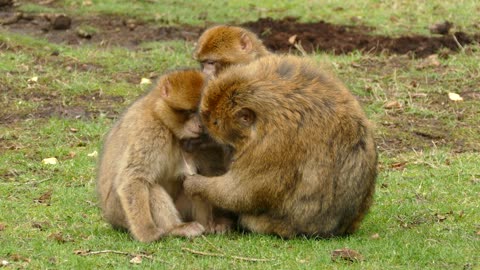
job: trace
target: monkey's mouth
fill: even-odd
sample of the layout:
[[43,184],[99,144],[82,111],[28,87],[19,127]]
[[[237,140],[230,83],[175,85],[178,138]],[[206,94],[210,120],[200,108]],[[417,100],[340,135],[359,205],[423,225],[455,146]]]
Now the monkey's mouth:
[[190,133],[196,137],[199,137],[205,133],[201,130],[190,130]]

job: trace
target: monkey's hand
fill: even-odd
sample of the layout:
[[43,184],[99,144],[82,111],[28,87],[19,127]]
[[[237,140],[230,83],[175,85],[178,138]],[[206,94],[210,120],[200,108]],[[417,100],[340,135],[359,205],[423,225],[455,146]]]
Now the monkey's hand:
[[201,194],[205,186],[206,182],[208,178],[205,177],[200,175],[188,175],[190,176],[186,176],[186,178],[183,183],[183,186],[185,190],[185,193],[190,197]]

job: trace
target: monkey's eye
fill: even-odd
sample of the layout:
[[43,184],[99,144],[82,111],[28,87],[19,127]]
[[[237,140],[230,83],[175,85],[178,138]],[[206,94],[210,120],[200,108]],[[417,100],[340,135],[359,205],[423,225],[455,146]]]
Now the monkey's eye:
[[203,66],[208,65],[215,65],[216,61],[212,60],[206,60],[202,62],[202,65],[205,65]]
[[213,125],[218,126],[218,119],[216,119],[213,121]]

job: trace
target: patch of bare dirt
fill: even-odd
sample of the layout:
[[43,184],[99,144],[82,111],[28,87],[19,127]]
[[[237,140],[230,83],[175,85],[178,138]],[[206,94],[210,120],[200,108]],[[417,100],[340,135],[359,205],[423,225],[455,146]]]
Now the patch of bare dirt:
[[[442,49],[456,51],[467,45],[480,42],[480,34],[470,35],[463,32],[457,32],[449,34],[428,36],[412,35],[397,37],[393,37],[371,34],[372,29],[364,26],[335,25],[323,21],[308,23],[302,23],[293,18],[285,18],[281,20],[276,20],[269,18],[264,18],[254,22],[248,22],[241,25],[252,30],[260,36],[268,48],[275,52],[286,52],[294,50],[294,43],[300,43],[306,52],[323,51],[338,54],[343,54],[358,50],[374,54],[383,52],[393,54],[412,54],[418,57],[424,57],[436,53]],[[94,43],[106,46],[113,45],[133,48],[143,42],[150,41],[179,39],[190,41],[195,41],[205,28],[185,25],[180,27],[172,26],[160,27],[131,19],[109,16],[74,17],[66,19],[63,15],[49,14],[37,15],[17,13],[14,9],[5,11],[0,11],[0,23],[0,27],[10,31],[44,37],[53,42],[77,45],[88,43]]]
[[97,118],[101,115],[105,117],[112,118],[117,117],[123,109],[125,99],[121,96],[112,96],[102,95],[98,92],[86,95],[82,95],[71,97],[66,102],[66,97],[63,97],[56,93],[48,93],[40,91],[32,91],[23,93],[8,93],[10,102],[25,101],[32,102],[39,105],[34,109],[12,109],[7,103],[4,109],[0,109],[0,123],[6,124],[10,124],[29,119],[34,119],[56,117],[64,118],[89,119]]
[[378,35],[373,35],[369,33],[372,29],[360,26],[347,26],[331,24],[323,21],[310,23],[300,23],[294,18],[286,18],[282,20],[274,20],[270,18],[266,18],[253,22],[245,23],[244,26],[259,34],[262,38],[267,47],[275,51],[287,51],[293,49],[293,44],[288,40],[294,36],[296,41],[301,43],[306,52],[323,51],[339,54],[343,54],[358,50],[374,54],[383,52],[395,54],[405,54],[409,53],[419,57],[425,57],[438,52],[442,48],[457,51],[464,46],[476,42],[480,42],[480,35],[471,35],[461,32],[452,33],[451,35],[437,36],[430,36],[412,35],[397,37],[393,37]]

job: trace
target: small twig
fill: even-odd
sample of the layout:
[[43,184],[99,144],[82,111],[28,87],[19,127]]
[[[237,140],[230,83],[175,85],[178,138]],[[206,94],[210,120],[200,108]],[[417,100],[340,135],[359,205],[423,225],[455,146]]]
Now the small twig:
[[299,42],[295,42],[294,45],[295,48],[300,51],[303,56],[307,56],[307,53],[301,44],[300,40]]
[[456,37],[455,34],[452,34],[453,39],[458,47],[459,47],[461,51],[462,51],[466,50],[464,48],[460,43]]
[[253,258],[238,256],[228,255],[220,253],[214,253],[199,251],[188,248],[183,247],[182,249],[183,251],[187,251],[194,254],[199,255],[205,256],[231,258],[231,259],[247,261],[256,262],[260,262],[273,261],[274,259]]
[[140,254],[134,254],[126,252],[113,250],[103,250],[99,251],[82,250],[78,251],[74,251],[74,252],[76,255],[85,256],[94,255],[111,253],[113,254],[117,254],[134,257],[140,257],[150,259],[154,260],[152,259],[154,258],[150,255]]
[[274,261],[274,259],[257,258],[245,257],[239,256],[235,256],[231,255],[233,256],[228,256],[233,259],[246,261],[257,262],[263,262]]
[[184,247],[182,247],[183,252],[184,251],[187,251],[194,254],[199,255],[205,256],[220,257],[226,257],[226,255],[225,254],[215,253],[205,252],[199,251]]

